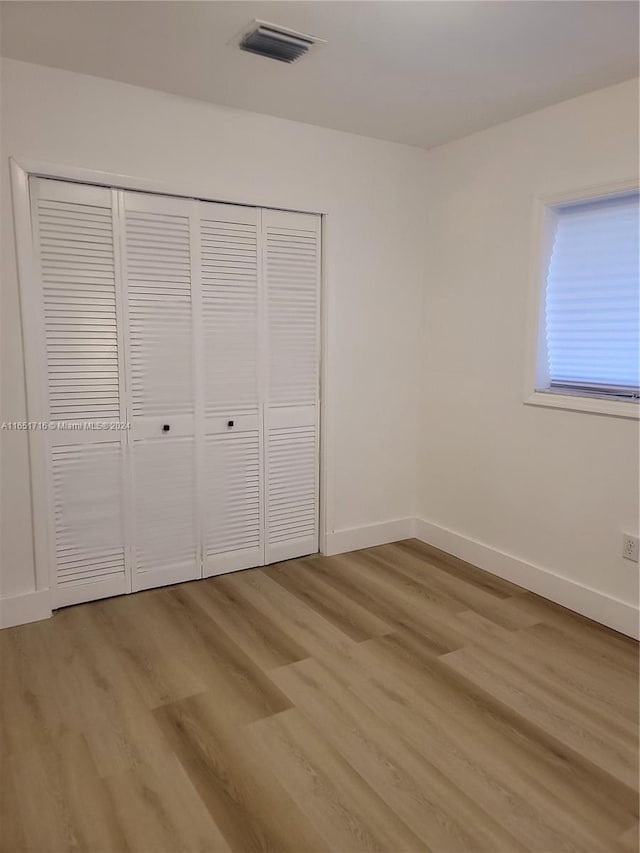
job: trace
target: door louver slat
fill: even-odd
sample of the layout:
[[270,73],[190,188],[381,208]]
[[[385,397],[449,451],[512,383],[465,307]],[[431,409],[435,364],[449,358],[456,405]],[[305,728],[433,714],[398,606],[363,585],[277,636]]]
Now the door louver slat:
[[[56,421],[72,420],[115,419],[120,418],[119,377],[112,211],[108,192],[103,207],[70,201],[53,201],[39,197],[36,203],[35,217],[39,250],[39,265],[43,299],[49,397],[50,419]],[[68,364],[71,359],[77,366],[72,392],[53,381],[56,363]],[[97,364],[101,367],[103,377],[109,380],[109,393],[96,383],[93,367]]]
[[[192,309],[191,288],[190,225],[188,217],[150,212],[126,211],[127,259],[127,284],[132,386],[131,391],[133,416],[165,416],[193,413]],[[147,243],[148,236],[157,241],[152,250]]]
[[206,511],[207,515],[206,530],[206,555],[210,556],[235,550],[260,547],[260,467],[259,434],[255,432],[211,435],[206,438]]
[[269,325],[270,367],[269,376],[270,386],[269,405],[300,405],[316,403],[318,392],[317,358],[318,346],[318,249],[319,235],[312,231],[266,225],[266,270]]
[[[268,477],[267,484],[269,511],[269,523],[268,542],[272,544],[285,540],[313,537],[316,527],[317,503],[315,498],[316,488],[316,431],[314,427],[302,427],[295,430],[271,429],[268,441]],[[273,503],[276,494],[280,497],[277,506]]]
[[[232,222],[223,220],[225,212],[220,205],[202,205],[203,212],[200,222],[202,311],[205,360],[205,415],[253,414],[258,412],[258,236],[256,223],[247,222]],[[249,216],[255,216],[254,211],[249,211]]]
[[109,576],[117,576],[125,583],[125,559],[122,517],[121,470],[121,448],[118,442],[57,446],[52,449],[52,473],[55,520],[55,542],[57,581],[59,586],[80,583],[91,583]]

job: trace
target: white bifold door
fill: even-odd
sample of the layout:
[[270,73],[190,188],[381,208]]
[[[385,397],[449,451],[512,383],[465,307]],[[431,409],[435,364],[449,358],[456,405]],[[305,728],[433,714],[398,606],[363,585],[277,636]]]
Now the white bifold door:
[[131,192],[45,179],[30,180],[36,276],[28,296],[38,306],[36,327],[42,329],[42,371],[28,380],[39,384],[42,398],[41,417],[50,424],[43,443],[50,566],[56,606],[247,568],[318,551],[320,216]]
[[203,403],[203,576],[259,565],[264,563],[262,409],[263,395],[260,357],[261,339],[261,300],[259,273],[260,209],[209,203],[199,205],[200,225],[199,251],[202,329]]
[[123,192],[120,201],[121,234],[123,238],[124,333],[127,386],[129,392],[132,576],[132,590],[200,577],[196,480],[194,303],[196,296],[192,280],[192,231],[193,203],[187,200]]
[[265,364],[267,394],[264,407],[265,463],[265,562],[270,563],[317,551],[318,539],[318,511],[319,323],[320,237],[318,217],[265,209],[262,213],[262,253],[265,323],[267,332]]

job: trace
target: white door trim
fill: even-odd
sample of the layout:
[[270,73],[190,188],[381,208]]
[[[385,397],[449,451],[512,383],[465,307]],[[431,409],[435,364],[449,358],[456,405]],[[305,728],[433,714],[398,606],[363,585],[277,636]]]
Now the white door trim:
[[[34,265],[34,248],[29,187],[29,178],[32,173],[11,159],[10,164],[11,184],[14,209],[14,220],[22,331],[23,355],[25,366],[27,422],[48,422],[48,413],[44,367],[46,363],[44,325],[41,300],[36,297],[37,278]],[[34,584],[35,591],[50,589],[51,551],[51,541],[48,516],[48,495],[49,491],[46,452],[46,435],[41,429],[31,429],[27,432],[29,455],[31,504],[35,571]]]
[[279,210],[290,210],[295,213],[306,213],[326,215],[327,211],[311,207],[288,208],[277,205],[270,205],[261,201],[237,197],[221,197],[208,194],[202,195],[201,189],[162,183],[144,178],[124,174],[104,172],[103,171],[36,160],[10,157],[10,163],[28,176],[41,177],[103,186],[114,189],[143,192],[209,202]]

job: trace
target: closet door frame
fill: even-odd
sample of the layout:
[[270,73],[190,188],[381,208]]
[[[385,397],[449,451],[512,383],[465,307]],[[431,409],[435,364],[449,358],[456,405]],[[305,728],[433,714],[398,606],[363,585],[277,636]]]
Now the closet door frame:
[[[43,368],[46,357],[42,308],[38,295],[38,275],[35,263],[29,184],[29,178],[44,178],[103,186],[115,191],[145,192],[224,204],[232,204],[320,215],[321,237],[320,286],[319,423],[319,483],[318,506],[319,553],[325,553],[327,548],[327,501],[331,477],[328,462],[328,439],[326,389],[327,385],[328,317],[327,234],[331,214],[320,204],[300,207],[298,203],[290,206],[269,204],[263,201],[205,195],[195,187],[168,185],[138,177],[11,156],[9,160],[20,303],[22,343],[26,382],[26,406],[28,423],[47,421],[48,412],[46,378]],[[51,508],[46,435],[40,429],[28,429],[27,433],[30,476],[29,482],[34,552],[34,592],[28,593],[29,603],[17,602],[11,614],[2,615],[0,627],[48,618],[56,605],[52,598],[54,565],[51,557],[53,545],[49,522]]]

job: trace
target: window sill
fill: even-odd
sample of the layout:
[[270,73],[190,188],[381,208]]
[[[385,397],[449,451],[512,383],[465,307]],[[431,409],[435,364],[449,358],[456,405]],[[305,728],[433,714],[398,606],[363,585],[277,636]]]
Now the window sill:
[[533,405],[552,408],[558,408],[631,419],[640,419],[640,407],[638,403],[592,397],[563,394],[553,391],[535,391],[524,401],[526,405]]

